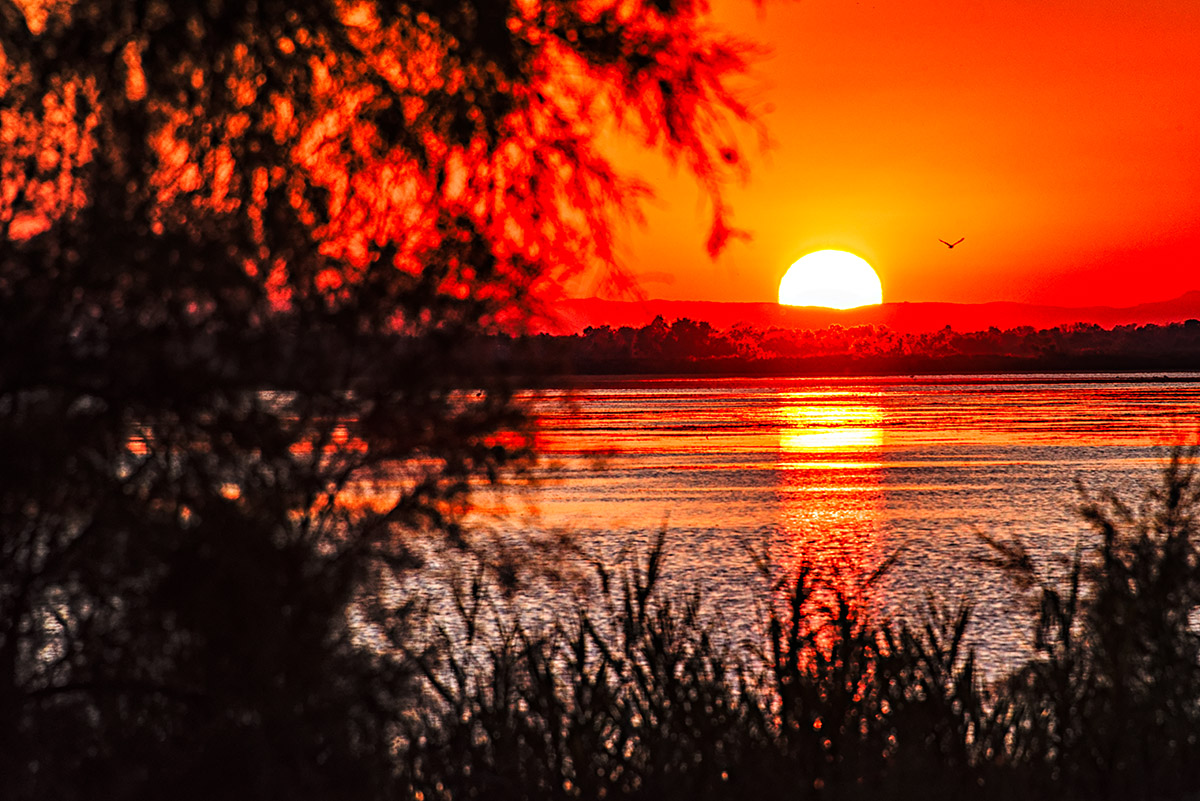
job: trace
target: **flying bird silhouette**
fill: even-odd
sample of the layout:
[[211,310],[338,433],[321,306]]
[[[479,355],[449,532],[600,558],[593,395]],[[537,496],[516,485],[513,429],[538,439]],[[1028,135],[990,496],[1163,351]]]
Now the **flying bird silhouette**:
[[964,241],[965,237],[963,237],[958,240],[952,243],[946,241],[939,238],[938,241],[944,244],[951,249],[963,241]]

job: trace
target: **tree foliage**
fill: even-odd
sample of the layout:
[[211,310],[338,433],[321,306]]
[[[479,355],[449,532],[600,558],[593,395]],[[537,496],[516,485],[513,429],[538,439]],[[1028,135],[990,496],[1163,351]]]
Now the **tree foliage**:
[[0,0],[0,681],[0,779],[9,797],[227,797],[375,797],[390,789],[395,728],[407,705],[409,667],[400,649],[412,610],[397,580],[422,561],[426,541],[472,546],[461,521],[473,482],[520,469],[529,459],[528,422],[503,365],[480,365],[465,345],[479,332],[514,330],[563,273],[613,261],[613,230],[645,190],[613,169],[599,142],[614,125],[688,166],[713,199],[712,249],[732,235],[720,187],[738,161],[731,123],[749,116],[728,85],[744,66],[745,48],[708,29],[702,2],[524,2],[201,0]]

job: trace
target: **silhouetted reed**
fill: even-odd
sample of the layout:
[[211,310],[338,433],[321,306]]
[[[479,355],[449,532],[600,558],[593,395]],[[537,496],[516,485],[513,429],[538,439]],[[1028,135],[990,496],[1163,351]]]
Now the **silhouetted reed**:
[[923,612],[902,620],[875,619],[847,585],[806,565],[779,579],[765,614],[763,647],[753,652],[726,644],[699,594],[673,595],[662,587],[663,537],[617,576],[597,566],[594,593],[550,626],[534,632],[489,604],[480,581],[459,597],[460,633],[443,630],[423,663],[431,696],[408,719],[402,740],[403,769],[414,797],[426,799],[643,798],[647,799],[790,798],[1182,798],[1200,791],[1200,664],[1194,612],[1200,606],[1195,451],[1173,453],[1160,484],[1134,509],[1110,494],[1086,502],[1080,513],[1091,534],[1067,559],[1061,581],[1043,576],[1023,543],[991,541],[991,559],[1029,597],[1032,656],[1009,675],[986,681],[966,640],[973,613],[967,602],[953,607],[931,600]]
[[1196,471],[1196,448],[1174,451],[1157,485],[1134,508],[1110,491],[1086,500],[1079,512],[1091,530],[1092,539],[1080,544],[1065,565],[1065,580],[1052,583],[1036,571],[1023,542],[993,543],[997,560],[1034,599],[1034,658],[1011,678],[1006,692],[1013,701],[1022,760],[1038,767],[1041,784],[1068,787],[1077,797],[1121,799],[1191,797],[1200,790],[1200,645],[1195,618],[1200,607],[1197,513],[1200,489]]

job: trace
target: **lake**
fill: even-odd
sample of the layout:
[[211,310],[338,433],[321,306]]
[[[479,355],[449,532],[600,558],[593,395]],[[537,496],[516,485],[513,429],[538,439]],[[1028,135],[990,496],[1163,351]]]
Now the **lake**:
[[[483,500],[475,516],[476,524],[502,531],[564,531],[610,566],[643,550],[661,528],[668,530],[667,566],[674,588],[701,587],[734,643],[754,639],[767,589],[754,561],[757,553],[784,570],[803,559],[867,575],[892,554],[898,559],[870,596],[879,614],[902,615],[923,608],[927,598],[972,600],[977,610],[972,640],[989,670],[1001,669],[1026,653],[1029,629],[1022,621],[1022,602],[1007,579],[977,559],[989,551],[977,534],[1022,538],[1049,576],[1061,570],[1060,561],[1089,535],[1077,514],[1081,488],[1092,493],[1113,488],[1131,501],[1156,480],[1171,446],[1197,442],[1200,407],[1200,375],[1039,374],[857,378],[619,378],[591,380],[532,399],[543,417],[542,462],[535,486]],[[531,606],[547,616],[566,601],[562,593],[543,589]]]

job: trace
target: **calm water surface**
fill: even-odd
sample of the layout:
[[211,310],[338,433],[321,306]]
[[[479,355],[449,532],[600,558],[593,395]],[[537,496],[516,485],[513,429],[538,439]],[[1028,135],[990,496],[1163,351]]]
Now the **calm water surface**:
[[[920,609],[929,596],[951,601],[970,596],[978,609],[973,641],[993,670],[1019,657],[1028,645],[1019,602],[1008,582],[975,558],[987,552],[978,535],[1018,536],[1030,545],[1049,574],[1088,532],[1076,515],[1081,492],[1115,489],[1132,498],[1156,478],[1171,445],[1196,442],[1200,416],[1200,375],[1147,376],[1094,374],[838,379],[616,379],[596,381],[541,399],[546,459],[537,487],[499,499],[477,516],[484,526],[569,531],[589,550],[611,563],[638,552],[663,528],[669,531],[667,569],[679,586],[702,586],[734,642],[751,637],[766,593],[752,554],[764,554],[773,565],[786,568],[803,558],[866,574],[894,553],[899,558],[870,601],[885,615]],[[539,602],[550,609],[559,603],[550,592]]]

